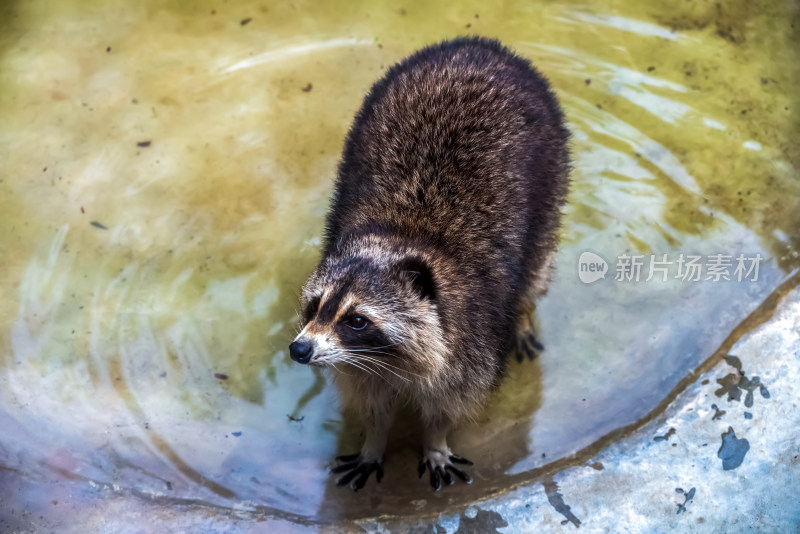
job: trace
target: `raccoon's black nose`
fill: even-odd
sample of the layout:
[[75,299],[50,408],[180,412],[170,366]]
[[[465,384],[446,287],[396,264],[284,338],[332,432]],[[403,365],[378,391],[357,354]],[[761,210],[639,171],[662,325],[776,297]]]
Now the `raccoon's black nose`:
[[308,363],[313,353],[313,347],[310,342],[302,341],[295,341],[290,344],[289,349],[291,358],[296,362],[305,364]]

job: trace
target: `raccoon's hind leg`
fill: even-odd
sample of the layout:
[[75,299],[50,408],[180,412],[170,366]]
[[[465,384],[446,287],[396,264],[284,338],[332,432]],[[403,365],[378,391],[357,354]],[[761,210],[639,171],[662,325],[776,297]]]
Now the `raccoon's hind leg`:
[[526,358],[531,360],[535,359],[538,354],[544,350],[544,346],[537,339],[537,330],[533,319],[534,309],[525,310],[519,318],[517,323],[515,352],[517,360],[521,362]]
[[437,492],[442,486],[442,482],[449,485],[454,483],[453,474],[468,484],[472,482],[470,476],[453,464],[473,465],[471,461],[453,454],[447,445],[446,436],[452,425],[449,419],[442,417],[427,418],[424,412],[425,426],[423,456],[418,467],[418,472],[420,479],[427,469],[430,475],[430,484]]
[[545,347],[538,341],[536,333],[537,329],[533,319],[536,307],[536,300],[546,293],[554,266],[554,260],[555,252],[551,252],[540,266],[533,272],[525,294],[521,300],[519,317],[516,326],[516,337],[515,350],[518,362],[526,358],[533,360]]
[[378,484],[384,475],[383,466],[383,456],[387,441],[387,433],[393,418],[396,404],[396,397],[392,391],[387,389],[367,388],[362,388],[355,390],[361,397],[348,399],[350,404],[354,406],[360,414],[365,427],[366,438],[360,452],[355,454],[340,456],[336,458],[338,465],[331,470],[333,474],[346,473],[336,481],[338,486],[349,485],[355,491],[363,488],[371,474],[375,471]]

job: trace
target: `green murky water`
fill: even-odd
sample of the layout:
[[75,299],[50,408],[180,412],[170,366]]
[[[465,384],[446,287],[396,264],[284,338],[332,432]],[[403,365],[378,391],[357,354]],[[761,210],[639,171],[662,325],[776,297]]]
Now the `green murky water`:
[[[64,479],[153,497],[265,512],[309,522],[394,514],[430,513],[492,494],[584,451],[603,436],[634,423],[654,409],[800,262],[798,75],[796,8],[788,3],[635,2],[593,3],[507,2],[503,4],[408,2],[379,6],[369,2],[36,2],[6,2],[0,9],[0,433],[0,466],[34,480]],[[550,78],[562,101],[573,133],[574,180],[556,276],[536,315],[545,350],[537,361],[511,365],[508,378],[479,421],[463,426],[451,438],[454,449],[476,461],[473,486],[454,486],[436,494],[415,476],[418,446],[413,418],[403,417],[392,432],[384,483],[356,494],[333,487],[327,468],[333,456],[359,446],[358,425],[338,412],[335,392],[321,373],[291,363],[285,348],[294,334],[298,290],[317,260],[322,222],[343,138],[364,93],[389,65],[425,44],[464,33],[498,37],[531,60]],[[730,256],[729,281],[676,279],[679,255]],[[606,278],[587,285],[579,279],[579,256],[589,250],[610,263]],[[643,256],[641,281],[615,281],[619,255]],[[737,256],[762,257],[757,278],[736,279]],[[23,498],[32,510],[46,508],[50,494],[44,488]],[[667,262],[667,282],[658,270],[648,279],[651,254]]]

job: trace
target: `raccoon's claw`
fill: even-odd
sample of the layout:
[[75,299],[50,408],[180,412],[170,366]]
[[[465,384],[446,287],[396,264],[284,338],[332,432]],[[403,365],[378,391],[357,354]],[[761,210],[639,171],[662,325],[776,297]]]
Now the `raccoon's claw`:
[[455,455],[451,454],[449,458],[450,462],[457,463],[467,465],[475,465],[471,461],[465,458]]
[[544,347],[536,338],[535,333],[528,331],[520,335],[517,340],[516,355],[519,362],[523,361],[526,356],[529,360],[535,359],[539,352],[543,351]]
[[430,474],[430,485],[437,491],[441,489],[443,482],[448,485],[454,484],[454,480],[451,474],[455,475],[469,485],[473,481],[467,473],[453,465],[455,463],[469,465],[473,465],[472,462],[464,458],[454,455],[445,456],[437,451],[429,451],[421,461],[418,467],[418,474],[420,479],[427,469]]
[[382,462],[376,461],[366,461],[358,454],[338,456],[335,461],[342,462],[330,471],[335,474],[346,473],[336,481],[337,486],[344,486],[349,484],[355,492],[364,487],[371,473],[375,472],[377,481],[379,484],[384,474]]

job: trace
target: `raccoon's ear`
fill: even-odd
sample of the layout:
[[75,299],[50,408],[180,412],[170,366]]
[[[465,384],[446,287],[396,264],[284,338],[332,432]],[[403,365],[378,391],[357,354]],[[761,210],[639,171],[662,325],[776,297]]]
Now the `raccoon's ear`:
[[402,275],[410,282],[421,298],[433,300],[436,298],[436,293],[435,282],[430,267],[423,259],[416,257],[409,257],[400,261],[399,266]]

